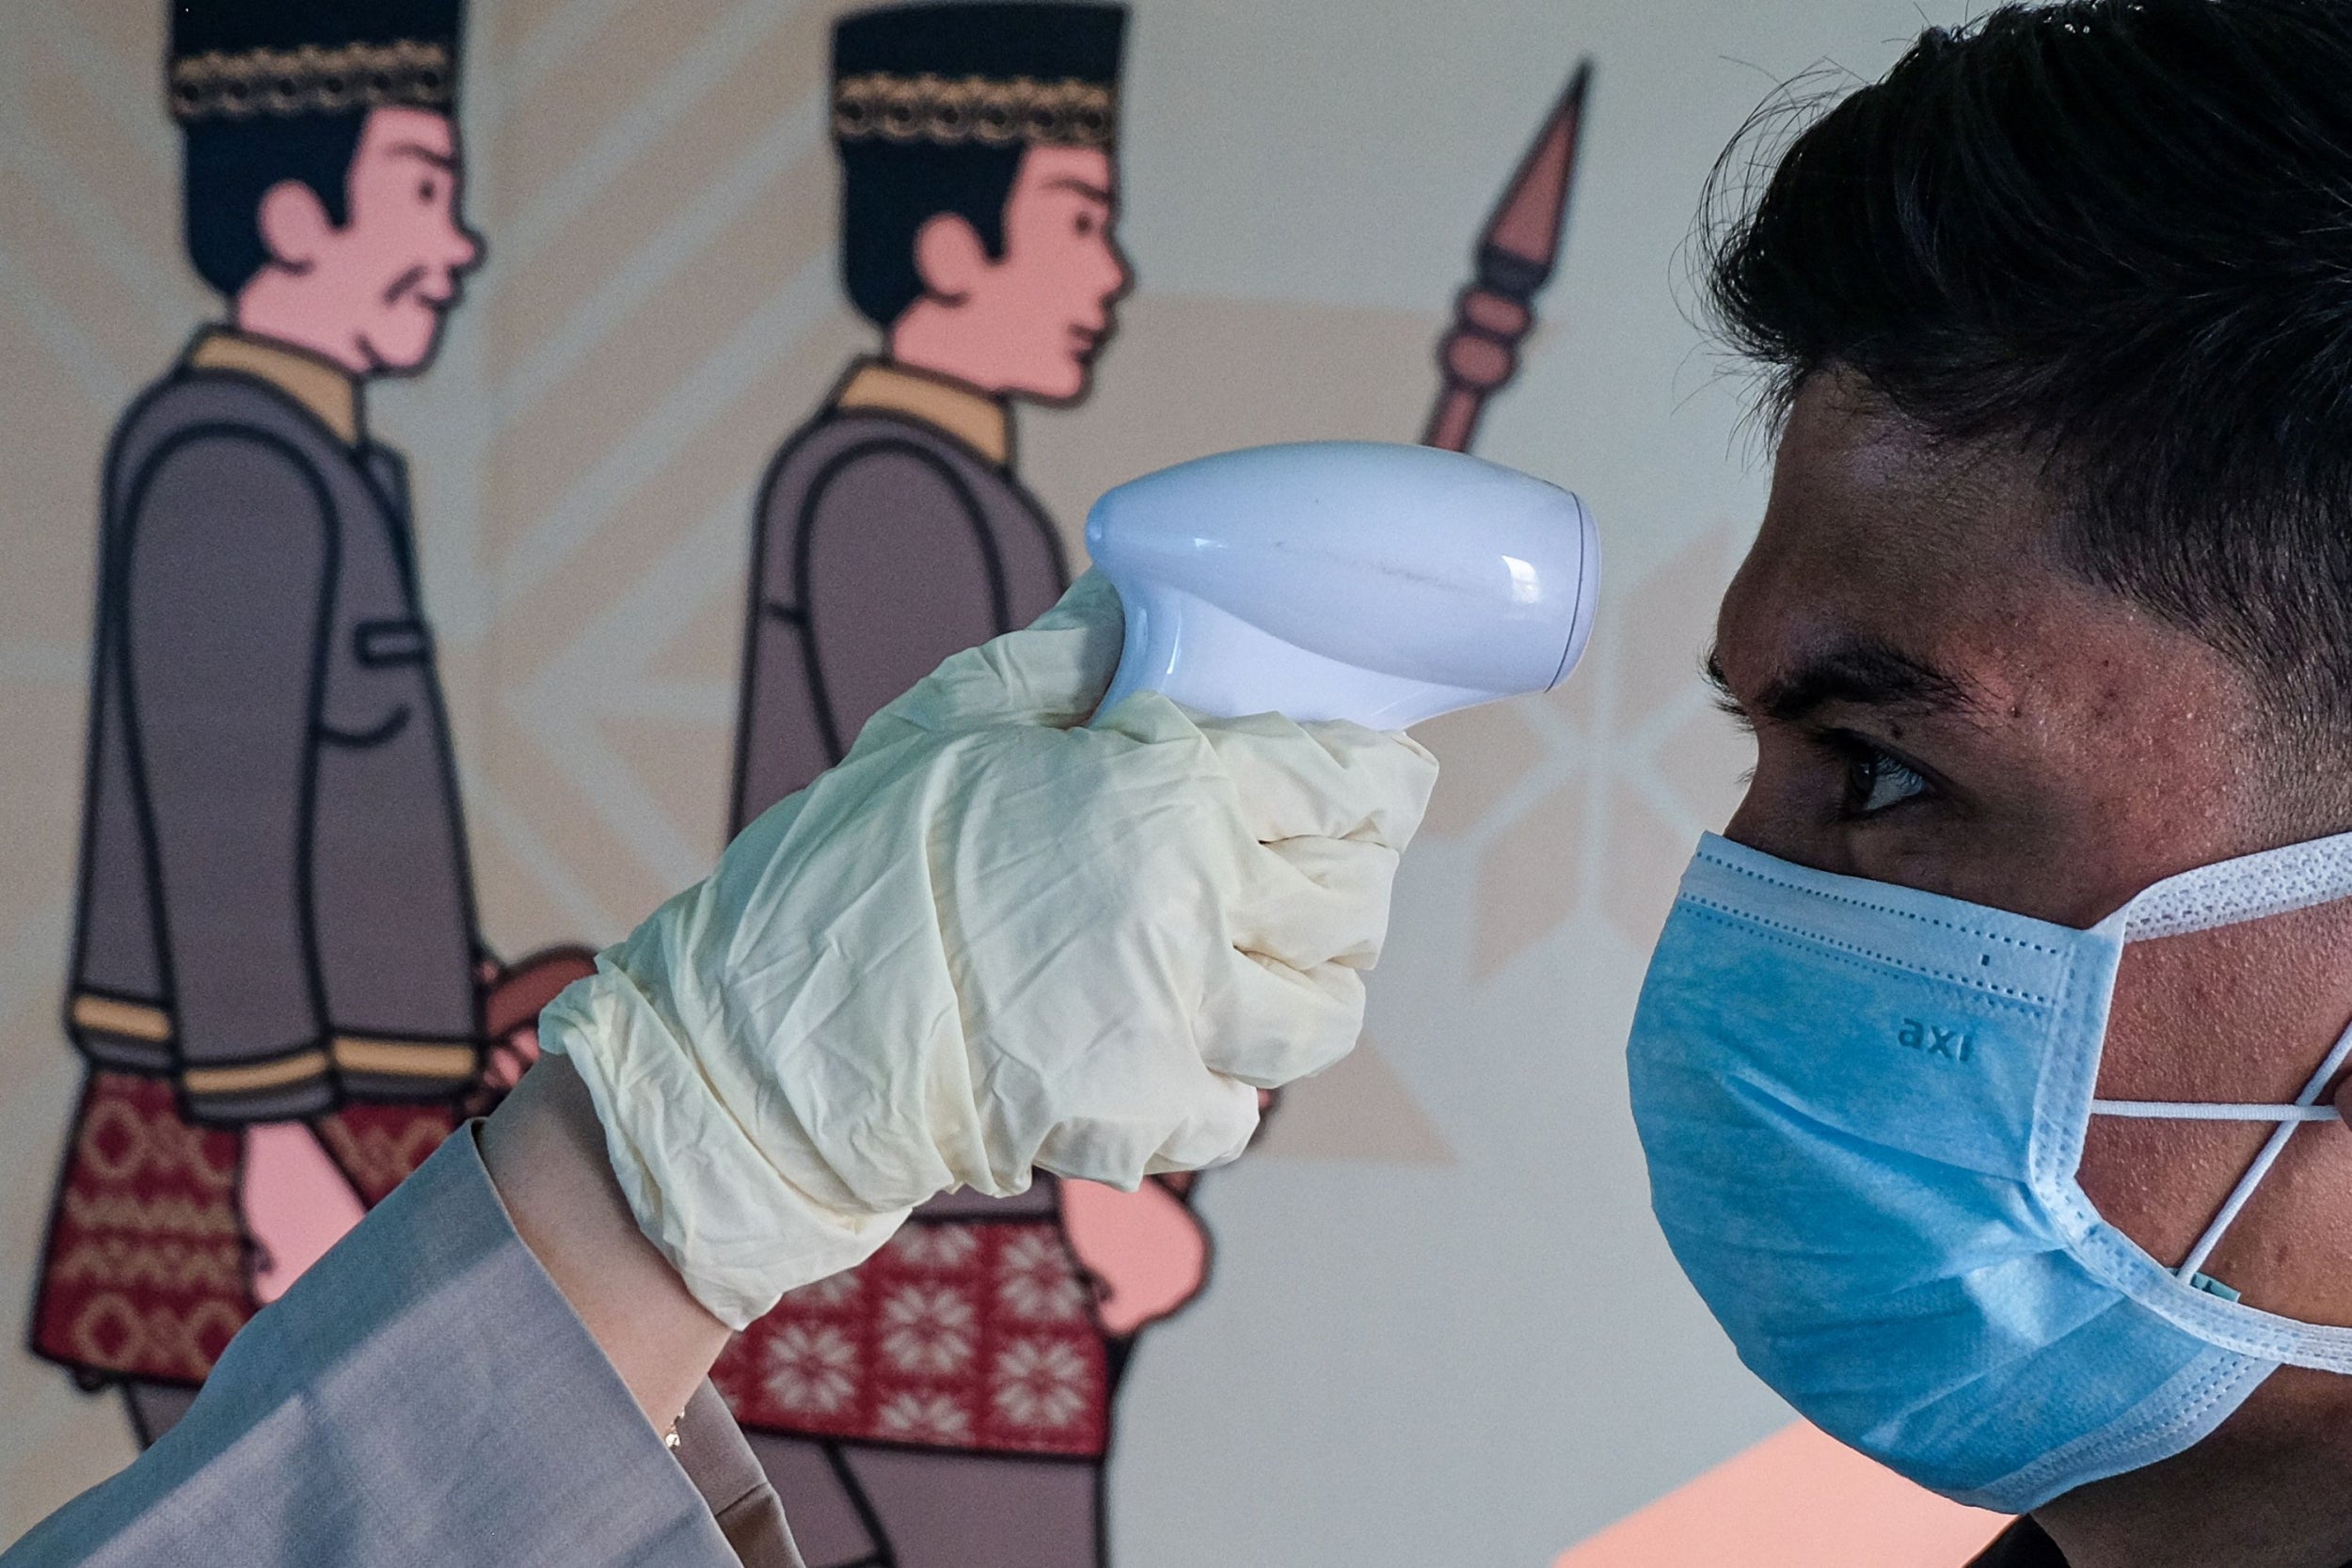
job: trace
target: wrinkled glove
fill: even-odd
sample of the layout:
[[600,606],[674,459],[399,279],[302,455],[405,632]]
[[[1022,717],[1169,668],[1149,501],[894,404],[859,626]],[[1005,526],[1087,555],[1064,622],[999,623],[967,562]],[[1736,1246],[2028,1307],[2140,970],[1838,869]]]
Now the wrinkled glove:
[[748,826],[708,879],[666,903],[543,1014],[543,1049],[572,1057],[593,1098],[621,1186],[641,1226],[715,1316],[740,1328],[787,1291],[855,1265],[877,1250],[915,1205],[958,1185],[1002,1196],[1025,1191],[1034,1167],[1132,1189],[1148,1174],[1214,1165],[1238,1155],[1257,1125],[1256,1090],[1321,1071],[1352,1048],[1387,922],[1391,879],[1436,778],[1435,759],[1409,738],[1341,723],[1195,719],[1157,693],[1139,693],[1086,728],[1120,652],[1121,617],[1115,591],[1090,574],[1037,625],[957,656],[872,719],[843,763]]

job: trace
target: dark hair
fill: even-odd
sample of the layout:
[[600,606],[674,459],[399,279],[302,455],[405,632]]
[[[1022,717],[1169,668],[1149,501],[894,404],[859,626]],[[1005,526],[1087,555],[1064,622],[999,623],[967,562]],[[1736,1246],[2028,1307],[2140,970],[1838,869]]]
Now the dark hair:
[[[1845,370],[1932,438],[2010,442],[2037,459],[2059,510],[2058,548],[2073,568],[2187,629],[2251,671],[2283,713],[2352,726],[2352,7],[2342,0],[2074,0],[2046,7],[2007,6],[1963,27],[1927,31],[1884,78],[1839,101],[1787,146],[1758,198],[1708,241],[1708,294],[1730,344],[1773,370],[1781,403],[1816,372]],[[1736,143],[1711,186],[1711,209],[1741,173]]]
[[992,261],[1003,257],[1005,214],[1025,149],[1020,145],[993,147],[861,142],[842,145],[843,188],[841,262],[844,288],[861,314],[885,330],[926,292],[915,264],[914,239],[925,221],[943,213],[960,215],[973,226]]
[[259,116],[246,120],[207,120],[184,127],[183,199],[184,245],[195,270],[222,296],[234,296],[269,260],[258,225],[262,196],[282,181],[297,181],[316,194],[332,223],[340,228],[348,221],[348,177],[364,126],[365,113],[333,115]]

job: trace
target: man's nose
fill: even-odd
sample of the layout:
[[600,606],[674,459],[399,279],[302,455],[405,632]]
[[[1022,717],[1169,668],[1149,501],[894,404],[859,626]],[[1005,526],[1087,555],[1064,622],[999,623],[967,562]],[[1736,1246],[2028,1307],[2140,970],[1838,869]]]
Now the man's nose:
[[444,255],[445,263],[453,275],[462,275],[477,269],[486,257],[486,243],[481,235],[461,221],[452,223],[449,240]]
[[1106,236],[1104,247],[1108,267],[1108,276],[1104,285],[1104,300],[1106,305],[1124,296],[1133,288],[1135,277],[1131,262],[1117,240]]

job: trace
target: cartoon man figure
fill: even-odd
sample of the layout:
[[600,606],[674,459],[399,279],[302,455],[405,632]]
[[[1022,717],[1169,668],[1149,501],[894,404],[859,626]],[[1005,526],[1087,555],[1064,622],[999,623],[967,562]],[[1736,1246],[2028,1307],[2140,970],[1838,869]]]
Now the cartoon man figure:
[[66,1024],[89,1069],[46,1249],[32,1345],[93,1386],[122,1385],[142,1442],[174,1423],[230,1337],[428,1154],[455,1123],[462,1100],[509,1085],[536,1047],[529,1022],[572,960],[503,975],[480,947],[432,640],[419,602],[403,459],[367,436],[365,382],[423,369],[482,246],[460,219],[461,156],[451,115],[458,70],[459,0],[189,0],[171,6],[169,108],[184,133],[185,248],[228,309],[120,420],[106,462],[79,913]]
[[[849,296],[882,334],[882,353],[856,363],[773,463],[760,499],[732,822],[739,829],[840,758],[873,712],[953,653],[1025,624],[1053,604],[1070,577],[1055,527],[1012,473],[1011,402],[1077,403],[1132,277],[1117,244],[1116,104],[1125,10],[1114,5],[970,2],[888,7],[845,17],[834,32],[834,130],[843,166],[842,267]],[[811,1568],[873,1563],[901,1568],[1074,1568],[1102,1559],[1101,1481],[1116,1373],[1138,1327],[1182,1306],[1205,1277],[1207,1243],[1178,1186],[1154,1182],[1135,1196],[1041,1175],[1028,1194],[1003,1201],[955,1194],[924,1206],[890,1246],[859,1270],[793,1294],[738,1339],[713,1374],[771,1475]]]

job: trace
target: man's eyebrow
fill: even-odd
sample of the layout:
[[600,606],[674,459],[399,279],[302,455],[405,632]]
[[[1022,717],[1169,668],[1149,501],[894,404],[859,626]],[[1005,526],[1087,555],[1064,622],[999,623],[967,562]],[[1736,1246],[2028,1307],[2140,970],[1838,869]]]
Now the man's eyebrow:
[[1782,722],[1798,722],[1826,704],[1836,703],[1866,706],[1900,707],[1918,712],[1966,711],[1978,705],[1966,684],[1946,672],[1882,642],[1857,639],[1836,644],[1770,680],[1753,704],[1741,703],[1732,693],[1716,652],[1710,651],[1705,662],[1705,678],[1727,703],[1743,713]]
[[405,155],[417,158],[445,171],[456,173],[459,166],[453,155],[440,152],[421,144],[409,143],[397,143],[387,149],[388,155]]
[[1113,194],[1108,190],[1073,176],[1058,176],[1045,182],[1044,189],[1059,188],[1071,190],[1099,201],[1107,206],[1112,205],[1114,201]]

